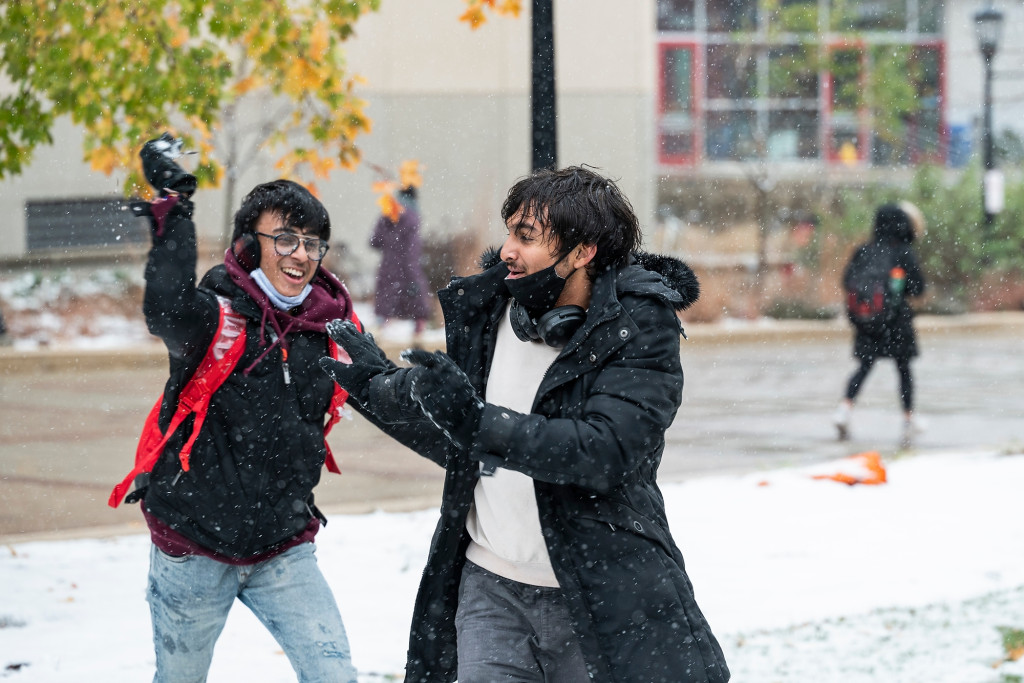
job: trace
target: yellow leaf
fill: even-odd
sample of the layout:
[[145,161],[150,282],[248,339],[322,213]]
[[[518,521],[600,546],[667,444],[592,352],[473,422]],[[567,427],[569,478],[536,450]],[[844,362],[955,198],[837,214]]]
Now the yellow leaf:
[[505,15],[510,15],[514,17],[518,17],[521,11],[521,4],[520,0],[505,0],[497,9],[498,13]]
[[244,95],[261,84],[261,79],[255,75],[250,75],[233,84],[233,89],[236,95],[240,96]]
[[314,174],[317,178],[327,179],[336,164],[333,159],[329,157],[318,156],[311,160],[310,164]]
[[111,174],[117,162],[117,156],[115,150],[109,147],[102,146],[92,150],[89,156],[90,165],[93,170],[100,171],[107,175]]
[[170,43],[171,47],[178,48],[185,44],[188,40],[190,36],[186,28],[181,26],[179,26],[172,37]]
[[402,207],[392,195],[388,194],[381,196],[378,200],[378,204],[383,215],[393,222],[397,222],[400,216],[403,211]]
[[395,188],[394,182],[388,181],[377,181],[372,184],[372,192],[379,194],[390,194]]
[[310,56],[314,61],[319,62],[323,61],[329,46],[329,36],[327,24],[323,21],[318,21],[312,31],[310,38]]
[[459,21],[464,21],[470,24],[471,29],[476,30],[487,21],[481,6],[471,6],[464,14],[459,17]]
[[422,177],[419,166],[419,162],[415,160],[405,160],[400,164],[399,171],[399,183],[401,187],[410,187],[419,188],[422,184]]
[[294,95],[299,95],[310,90],[316,89],[323,80],[310,62],[300,57],[293,60],[288,69],[284,86],[285,91]]
[[289,173],[295,167],[295,161],[291,154],[287,154],[276,161],[274,167],[274,168],[283,173]]

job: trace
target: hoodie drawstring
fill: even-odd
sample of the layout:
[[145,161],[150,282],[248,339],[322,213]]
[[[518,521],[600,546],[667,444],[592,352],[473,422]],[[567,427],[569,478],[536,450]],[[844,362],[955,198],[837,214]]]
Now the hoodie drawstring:
[[290,372],[287,364],[288,354],[288,344],[286,336],[295,324],[295,320],[290,320],[283,331],[275,315],[270,315],[270,309],[264,306],[260,329],[260,344],[264,345],[266,323],[269,318],[273,330],[270,334],[272,342],[248,367],[243,370],[243,375],[248,375],[256,365],[262,361],[275,346],[280,345],[282,350],[283,370],[286,384],[290,384]]

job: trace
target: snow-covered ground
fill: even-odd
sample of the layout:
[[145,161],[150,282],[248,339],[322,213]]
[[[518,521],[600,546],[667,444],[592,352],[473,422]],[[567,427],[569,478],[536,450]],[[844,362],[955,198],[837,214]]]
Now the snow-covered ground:
[[[780,470],[754,475],[709,477],[663,487],[671,525],[684,554],[701,605],[725,651],[736,682],[1009,683],[1024,675],[1024,661],[1005,662],[999,627],[1024,628],[1024,522],[1019,501],[1024,483],[1024,457],[1021,453],[924,453],[888,462],[888,483],[878,486],[848,485],[810,477],[824,468]],[[18,683],[150,680],[153,660],[145,592],[148,540],[143,534],[115,538],[21,543],[7,547],[0,560],[0,678]],[[403,514],[335,515],[318,538],[318,557],[341,605],[362,682],[400,680],[413,599],[437,513],[429,510]],[[295,681],[287,661],[271,638],[241,604],[237,602],[215,654],[210,681]]]

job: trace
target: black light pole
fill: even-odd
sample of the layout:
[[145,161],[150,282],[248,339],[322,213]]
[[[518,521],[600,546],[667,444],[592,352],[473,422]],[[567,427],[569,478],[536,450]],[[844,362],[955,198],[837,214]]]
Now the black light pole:
[[531,100],[532,132],[532,169],[555,168],[557,159],[554,44],[553,13],[552,0],[533,0],[532,9],[532,77]]
[[995,177],[994,143],[992,129],[992,62],[997,51],[1002,29],[1003,13],[991,6],[974,13],[975,25],[979,48],[984,60],[983,136],[982,142],[984,171],[983,192],[983,205],[985,226],[992,226],[994,214],[1001,207],[993,206],[994,194],[1003,192],[1001,187],[991,187],[998,181]]

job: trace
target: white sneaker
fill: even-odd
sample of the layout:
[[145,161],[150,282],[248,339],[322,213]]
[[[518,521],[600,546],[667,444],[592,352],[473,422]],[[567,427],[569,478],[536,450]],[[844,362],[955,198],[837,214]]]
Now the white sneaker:
[[838,440],[843,441],[848,440],[849,436],[849,431],[848,427],[851,414],[851,407],[847,402],[843,401],[838,406],[833,416],[833,422],[837,430],[838,436]]

